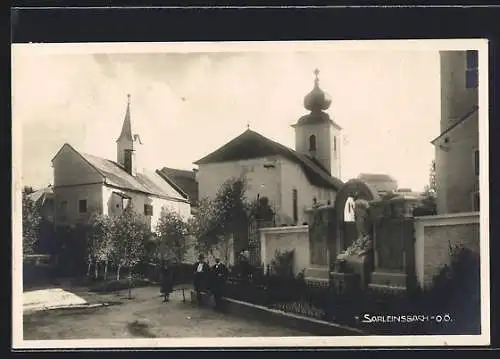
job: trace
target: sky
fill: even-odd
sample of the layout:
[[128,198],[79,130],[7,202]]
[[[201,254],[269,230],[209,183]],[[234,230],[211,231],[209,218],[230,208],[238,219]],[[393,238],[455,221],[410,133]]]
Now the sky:
[[245,131],[247,127],[294,149],[294,131],[291,125],[308,112],[303,106],[303,98],[313,87],[315,67],[319,69],[320,87],[332,97],[332,103],[327,112],[343,129],[342,181],[356,177],[361,173],[387,173],[394,177],[401,187],[422,190],[429,180],[429,168],[435,153],[430,141],[439,134],[439,56],[436,50],[420,49],[392,50],[371,48],[366,50],[296,51],[275,51],[271,50],[236,52],[106,52],[48,52],[34,46],[28,50],[13,52],[12,73],[13,120],[20,126],[22,145],[22,184],[40,188],[52,183],[51,160],[64,143],[69,143],[79,151],[116,160],[116,140],[120,132],[126,108],[127,94],[131,94],[131,115],[133,132],[139,134],[143,143],[140,156],[144,167],[153,168],[171,167],[189,170],[196,167],[193,163]]

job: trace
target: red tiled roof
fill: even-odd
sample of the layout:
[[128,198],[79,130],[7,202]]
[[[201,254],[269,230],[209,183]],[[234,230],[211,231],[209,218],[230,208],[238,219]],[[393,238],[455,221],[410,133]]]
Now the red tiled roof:
[[236,161],[244,159],[256,158],[275,155],[280,155],[300,165],[311,184],[324,188],[332,188],[337,190],[344,185],[340,179],[331,176],[317,161],[306,155],[297,152],[287,147],[269,139],[254,131],[250,130],[246,131],[215,151],[201,159],[195,162],[195,164],[202,164],[222,162]]

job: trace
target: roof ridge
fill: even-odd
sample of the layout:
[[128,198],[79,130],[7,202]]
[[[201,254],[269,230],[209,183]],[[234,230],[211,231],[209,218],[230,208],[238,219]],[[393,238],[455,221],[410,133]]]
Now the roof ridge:
[[435,138],[431,141],[432,144],[440,138],[462,123],[466,120],[470,118],[474,113],[478,111],[479,107],[476,103],[470,111],[469,111],[462,116],[454,123],[441,133]]
[[[224,153],[226,150],[231,149],[233,145],[237,147],[242,146],[242,142],[238,142],[242,137],[246,135],[245,140],[249,140],[253,139],[262,141],[261,152],[262,156],[267,156],[269,151],[274,153],[272,154],[280,154],[290,160],[299,164],[310,182],[314,185],[322,187],[327,187],[340,188],[343,183],[340,179],[333,176],[315,163],[305,155],[298,152],[253,130],[247,129],[247,130],[216,150],[194,163],[196,164],[213,162],[218,162],[217,157]],[[314,175],[319,182],[315,183]],[[211,159],[214,157],[216,158],[215,160]],[[230,160],[226,158],[225,161]]]

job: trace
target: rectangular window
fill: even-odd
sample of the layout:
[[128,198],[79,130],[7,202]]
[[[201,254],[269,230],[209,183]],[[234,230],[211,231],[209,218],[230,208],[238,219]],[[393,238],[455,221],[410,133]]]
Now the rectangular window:
[[479,164],[480,160],[479,155],[479,150],[475,150],[474,153],[474,172],[477,177],[479,174]]
[[152,216],[153,214],[153,206],[149,204],[145,204],[144,207],[144,215],[148,216]]
[[466,55],[466,88],[478,88],[478,50],[467,50]]
[[293,207],[293,219],[294,223],[297,223],[298,221],[298,193],[296,189],[293,189],[292,193]]
[[87,200],[79,200],[79,213],[86,213],[87,211]]

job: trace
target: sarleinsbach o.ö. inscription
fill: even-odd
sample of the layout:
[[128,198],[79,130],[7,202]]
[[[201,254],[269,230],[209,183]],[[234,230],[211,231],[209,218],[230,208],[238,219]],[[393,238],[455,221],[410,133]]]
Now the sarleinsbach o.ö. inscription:
[[369,313],[365,313],[360,316],[355,317],[357,321],[363,324],[381,324],[385,323],[390,324],[398,323],[396,324],[425,323],[434,323],[438,324],[443,323],[451,323],[454,321],[452,315],[447,313],[435,314],[419,314],[415,313],[405,314],[384,314],[384,315]]

